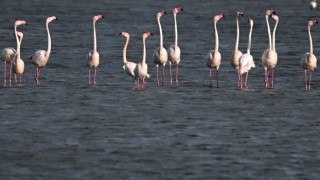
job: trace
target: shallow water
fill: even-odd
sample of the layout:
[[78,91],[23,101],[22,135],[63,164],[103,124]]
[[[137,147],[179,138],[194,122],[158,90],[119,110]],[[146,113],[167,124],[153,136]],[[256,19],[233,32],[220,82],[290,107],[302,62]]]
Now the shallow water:
[[[228,0],[215,2],[204,0],[186,2],[181,0],[173,1],[128,1],[118,0],[95,2],[82,0],[65,2],[36,0],[20,2],[18,6],[14,1],[0,1],[2,9],[0,13],[0,48],[15,46],[15,39],[12,35],[14,20],[19,19],[27,19],[28,27],[18,27],[24,34],[22,49],[22,59],[27,59],[35,50],[47,48],[47,38],[44,26],[45,18],[50,15],[57,15],[60,20],[49,24],[52,38],[52,53],[47,67],[41,71],[40,80],[42,85],[36,88],[34,81],[35,69],[27,60],[22,84],[11,88],[0,88],[1,115],[0,128],[0,179],[194,179],[236,179],[240,178],[261,179],[318,179],[320,174],[319,161],[319,120],[318,103],[320,99],[318,69],[314,73],[311,92],[304,91],[303,72],[299,65],[301,57],[308,49],[307,20],[319,17],[319,10],[311,11],[307,1],[272,0],[266,1],[235,1]],[[180,86],[169,88],[168,67],[166,67],[165,86],[157,87],[156,83],[155,68],[152,61],[152,53],[159,43],[159,32],[155,17],[156,11],[165,10],[170,14],[161,18],[163,28],[165,48],[174,42],[172,8],[182,6],[185,10],[178,15],[179,45],[182,51],[182,58],[179,71]],[[252,53],[257,66],[249,75],[249,88],[241,90],[236,88],[236,71],[230,67],[229,57],[235,41],[235,22],[234,13],[238,10],[244,11],[246,17],[240,20],[241,31],[240,48],[244,53],[246,48],[249,25],[246,20],[249,16],[254,19]],[[263,89],[263,68],[259,66],[261,55],[268,45],[266,26],[263,14],[266,9],[274,9],[280,17],[279,27],[277,33],[277,47],[279,62],[275,72],[275,89]],[[150,31],[156,35],[147,39],[147,60],[151,77],[144,91],[132,91],[133,80],[124,73],[122,67],[122,50],[125,39],[117,34],[122,31],[128,31],[131,35],[127,58],[138,63],[142,57],[142,33]],[[218,23],[222,61],[220,72],[220,89],[210,88],[205,58],[208,51],[214,48],[214,35],[212,25],[213,15],[223,12],[227,17]],[[97,22],[98,50],[100,54],[100,64],[97,74],[97,85],[88,87],[87,80],[86,53],[92,49],[92,16],[99,13],[103,14],[106,18]],[[319,28],[316,24],[312,29],[315,53],[319,54]]]

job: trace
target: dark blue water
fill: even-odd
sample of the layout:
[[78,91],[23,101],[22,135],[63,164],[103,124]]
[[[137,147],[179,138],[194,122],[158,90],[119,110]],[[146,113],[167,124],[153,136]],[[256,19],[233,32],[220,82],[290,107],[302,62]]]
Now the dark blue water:
[[[19,19],[28,20],[28,27],[18,27],[24,34],[21,52],[26,65],[22,84],[0,89],[0,179],[7,179],[318,179],[320,175],[319,138],[320,124],[318,105],[320,101],[319,74],[317,68],[313,75],[312,89],[309,93],[304,90],[303,71],[299,66],[301,57],[308,49],[307,20],[320,17],[319,9],[311,12],[308,0],[230,1],[210,1],[206,0],[188,1],[176,0],[152,1],[148,0],[132,1],[115,0],[109,1],[35,1],[0,1],[0,48],[15,46],[15,39],[12,35],[14,20]],[[180,86],[170,88],[167,67],[164,87],[156,86],[155,68],[152,61],[152,53],[159,44],[159,32],[156,20],[156,12],[162,10],[170,12],[161,19],[163,28],[165,48],[174,43],[172,8],[182,6],[184,11],[178,14],[179,45],[182,52],[182,59],[180,65]],[[236,88],[236,71],[230,67],[229,57],[235,41],[235,22],[234,13],[239,10],[245,12],[245,17],[240,22],[240,49],[245,53],[249,28],[246,18],[251,17],[254,21],[252,52],[257,67],[249,72],[249,88],[241,90]],[[274,9],[280,17],[280,21],[276,39],[279,62],[275,70],[275,89],[264,89],[263,84],[264,69],[259,66],[261,55],[268,45],[268,40],[264,13],[265,9]],[[122,31],[127,31],[132,35],[128,50],[128,59],[138,63],[142,58],[142,33],[150,31],[156,35],[147,39],[147,61],[151,78],[143,91],[132,91],[133,81],[122,70],[122,50],[125,39],[117,34]],[[222,61],[220,69],[220,89],[209,88],[208,70],[205,58],[207,52],[214,48],[213,16],[223,12],[227,17],[218,23]],[[44,24],[46,16],[56,15],[60,20],[49,24],[52,40],[52,53],[46,68],[42,70],[40,76],[41,86],[36,88],[34,80],[36,68],[25,60],[37,50],[47,48],[47,38]],[[101,13],[106,17],[97,23],[98,50],[100,54],[100,64],[97,74],[97,85],[88,87],[87,78],[86,55],[92,48],[92,16]],[[316,24],[312,29],[315,55],[319,56],[319,28]]]

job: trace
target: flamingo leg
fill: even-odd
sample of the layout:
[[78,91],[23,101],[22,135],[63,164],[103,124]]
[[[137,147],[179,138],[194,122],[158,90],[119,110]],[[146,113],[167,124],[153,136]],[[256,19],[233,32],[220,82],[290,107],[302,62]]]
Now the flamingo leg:
[[22,75],[20,75],[20,85],[22,81]]
[[157,83],[159,87],[159,81],[158,68],[158,63],[156,66],[157,78]]
[[4,88],[6,85],[6,62],[4,62]]
[[96,69],[98,68],[94,68],[94,85],[96,85]]
[[178,84],[178,62],[176,65],[176,84],[178,87],[179,82]]
[[305,84],[305,89],[308,90],[307,85],[308,87],[307,76],[307,72],[308,71],[304,70],[304,74]]
[[164,77],[165,65],[163,65],[162,70],[162,87],[164,84]]
[[172,86],[172,64],[173,63],[169,62],[170,70],[170,86]]
[[308,87],[309,85],[308,89],[311,90],[311,83],[312,75],[312,71],[310,71],[309,83]]
[[237,86],[240,87],[240,67],[239,70],[237,72]]
[[210,89],[212,86],[212,68],[209,68],[209,75],[210,85]]
[[11,78],[12,72],[12,62],[10,65],[10,72],[9,76],[10,80],[9,78],[10,88],[12,84],[11,82],[12,76]]
[[271,86],[273,89],[274,83],[274,68],[272,68],[272,77]]
[[88,68],[88,85],[92,84],[91,83],[90,72],[90,68]]
[[40,73],[40,69],[38,66],[37,68],[36,72],[37,70],[35,80],[36,81],[36,85],[40,85],[39,79]]
[[268,78],[269,70],[267,69],[265,69],[265,81],[264,79],[265,83],[265,88],[268,88]]
[[244,88],[243,87],[242,78],[242,74],[239,73],[240,83],[240,89]]
[[15,75],[15,82],[17,85],[17,75],[15,73],[14,77]]
[[245,82],[244,87],[247,87],[248,74],[248,71],[246,74],[246,78]]
[[219,82],[218,73],[218,69],[216,69],[217,82],[217,88],[219,88]]

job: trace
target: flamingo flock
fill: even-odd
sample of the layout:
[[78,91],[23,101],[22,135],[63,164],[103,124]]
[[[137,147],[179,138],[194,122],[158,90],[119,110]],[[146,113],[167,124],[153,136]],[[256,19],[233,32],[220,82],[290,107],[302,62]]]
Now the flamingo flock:
[[[153,61],[156,67],[156,82],[158,86],[164,86],[165,66],[169,62],[170,76],[170,87],[173,87],[173,81],[172,64],[176,64],[175,82],[177,87],[179,85],[178,74],[178,68],[181,58],[181,51],[178,45],[178,37],[177,14],[183,11],[182,7],[177,7],[172,10],[174,25],[174,43],[167,50],[164,45],[164,36],[160,18],[168,13],[165,11],[160,11],[156,13],[156,18],[159,29],[159,46],[154,50],[153,57]],[[240,11],[235,13],[236,23],[236,39],[234,49],[230,56],[230,64],[237,72],[237,82],[236,84],[239,89],[248,88],[248,75],[250,70],[255,67],[255,62],[253,57],[250,52],[251,48],[251,38],[253,30],[253,19],[248,19],[250,27],[248,38],[248,43],[247,52],[243,54],[239,49],[240,30],[239,25],[239,19],[244,17],[244,13]],[[1,59],[4,63],[3,68],[4,79],[3,80],[3,86],[6,87],[8,79],[10,88],[12,86],[11,77],[12,72],[15,76],[15,83],[22,83],[22,77],[25,65],[21,57],[21,48],[23,36],[23,32],[16,30],[20,25],[27,25],[27,21],[23,20],[16,20],[14,26],[14,32],[17,46],[15,50],[13,47],[4,48],[1,52]],[[274,10],[266,10],[264,14],[267,26],[269,47],[263,53],[261,59],[261,65],[264,69],[264,88],[274,88],[274,71],[278,61],[278,55],[276,49],[276,33],[279,21],[279,17]],[[143,54],[140,62],[136,62],[127,60],[127,50],[130,38],[129,32],[120,32],[120,35],[126,38],[123,50],[123,68],[126,74],[130,76],[134,81],[134,90],[144,89],[146,84],[146,79],[149,79],[151,76],[148,71],[146,41],[148,37],[153,36],[151,32],[142,33]],[[219,36],[217,24],[221,20],[225,18],[225,14],[219,14],[214,16],[213,20],[214,40],[214,49],[210,50],[206,57],[207,66],[209,69],[209,88],[213,87],[212,83],[213,77],[212,69],[215,69],[216,87],[219,88],[219,70],[222,61],[222,57],[219,51]],[[45,26],[47,33],[47,50],[38,50],[29,58],[31,62],[36,68],[35,82],[36,86],[40,86],[40,82],[39,78],[41,69],[45,67],[48,62],[51,52],[51,38],[49,28],[49,24],[53,21],[59,19],[55,16],[50,16],[46,18]],[[96,85],[96,79],[97,71],[100,61],[100,57],[97,48],[96,22],[105,17],[99,14],[92,17],[93,37],[93,49],[87,55],[88,77],[88,85]],[[319,22],[315,20],[310,20],[307,24],[309,38],[310,48],[309,52],[305,53],[301,61],[301,66],[304,71],[305,87],[306,90],[311,90],[311,85],[312,73],[317,66],[317,59],[313,52],[313,45],[311,33],[311,27]],[[275,23],[271,34],[269,19],[273,19]],[[310,8],[316,8],[316,0],[310,1]],[[161,83],[159,76],[159,65],[162,66]],[[9,79],[7,78],[7,64],[10,64],[9,75]],[[91,70],[94,70],[93,79],[93,84],[91,78]],[[244,82],[242,78],[243,74],[246,74]],[[271,81],[268,80],[271,73]]]

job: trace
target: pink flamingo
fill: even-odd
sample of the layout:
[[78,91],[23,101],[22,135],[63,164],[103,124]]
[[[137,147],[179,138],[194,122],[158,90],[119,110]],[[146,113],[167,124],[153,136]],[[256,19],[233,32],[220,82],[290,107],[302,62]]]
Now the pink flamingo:
[[[262,58],[262,66],[264,66],[265,70],[265,79],[264,77],[265,88],[268,88],[269,82],[268,78],[270,70],[271,70],[272,75],[271,86],[273,89],[274,75],[274,69],[277,64],[278,58],[277,53],[275,47],[275,34],[277,27],[279,19],[278,16],[272,16],[276,14],[275,13],[273,10],[268,10],[265,12],[265,16],[267,24],[269,40],[269,47],[268,49],[264,51]],[[269,23],[268,18],[269,17],[275,18],[276,22],[273,32],[273,37],[271,40],[271,35]]]
[[[6,63],[9,63],[10,65],[10,71],[9,78],[10,88],[12,84],[11,82],[12,66],[12,62],[15,60],[16,56],[16,50],[14,48],[10,47],[3,49],[1,53],[1,58],[4,63],[4,88],[6,85]],[[15,22],[14,29],[16,32],[17,27],[21,25],[27,25],[27,22],[24,20],[18,20],[16,21]]]
[[[311,85],[312,71],[316,68],[317,64],[317,59],[315,55],[313,53],[313,46],[311,32],[310,33],[311,26],[315,25],[313,24],[317,24],[319,23],[315,20],[309,20],[307,26],[308,26],[308,30],[310,45],[310,51],[306,53],[305,54],[302,59],[301,63],[301,67],[304,69],[305,87],[306,90],[310,90],[311,89]],[[308,70],[310,72],[309,76],[309,80],[307,80],[307,74]]]
[[46,22],[46,28],[48,40],[48,46],[47,51],[43,50],[38,50],[32,55],[30,59],[31,59],[31,63],[35,65],[37,67],[35,79],[36,83],[36,85],[40,85],[39,77],[40,75],[40,70],[45,67],[47,63],[51,53],[51,38],[49,30],[49,23],[53,21],[53,20],[57,20],[59,19],[55,16],[49,16],[51,17],[47,17]]
[[157,20],[159,28],[160,36],[160,47],[158,47],[155,51],[153,55],[154,61],[154,63],[156,64],[157,78],[157,82],[159,87],[159,83],[158,66],[161,65],[162,65],[162,85],[163,87],[164,72],[164,68],[168,60],[168,55],[167,51],[163,46],[163,36],[162,29],[161,25],[160,20],[161,17],[167,13],[165,11],[161,11],[157,13]]
[[212,86],[212,68],[214,68],[216,69],[217,83],[217,88],[219,88],[218,70],[221,64],[221,55],[219,51],[219,40],[217,28],[217,22],[221,19],[225,17],[224,14],[219,14],[214,17],[214,21],[215,37],[215,49],[210,51],[207,56],[207,67],[209,68],[210,72],[209,77],[210,75],[210,89]]
[[144,78],[145,80],[146,77],[149,78],[148,70],[148,66],[146,62],[146,46],[145,42],[148,37],[154,35],[150,32],[145,32],[142,37],[143,41],[143,56],[142,61],[138,63],[136,68],[135,70],[135,74],[137,74],[138,78],[138,90],[139,88],[139,80],[143,81],[142,82],[142,89],[144,89],[145,82]]
[[88,83],[90,86],[91,82],[90,73],[90,69],[94,68],[94,86],[96,83],[96,70],[99,64],[99,53],[97,51],[97,45],[96,34],[96,30],[95,25],[98,20],[102,18],[104,18],[105,17],[101,15],[97,15],[93,17],[93,35],[94,39],[93,44],[93,49],[92,51],[88,53],[87,57],[88,73]]
[[[243,12],[237,12],[236,15],[236,22],[237,34],[236,39],[235,48],[230,57],[231,65],[234,68],[238,70],[239,68],[239,60],[242,55],[242,52],[238,50],[239,44],[239,32],[240,34],[239,25],[239,18],[244,16]],[[238,72],[237,77],[238,75],[238,79],[237,84],[239,88],[239,86],[240,75]]]
[[[20,82],[21,84],[22,76],[23,72],[24,74],[24,66],[25,68],[24,62],[21,58],[21,56],[20,49],[23,37],[23,33],[18,31],[15,31],[16,38],[17,42],[17,53],[16,58],[13,62],[12,65],[13,63],[13,72],[15,75],[15,81],[17,84],[17,74],[20,78]],[[18,37],[18,35],[20,37],[20,41]]]
[[133,62],[127,60],[126,54],[128,45],[129,44],[130,34],[126,32],[122,32],[119,34],[123,36],[127,39],[126,40],[123,50],[123,68],[128,75],[132,77],[135,81],[135,84],[134,89],[138,88],[137,87],[137,80],[138,78],[136,73],[135,75],[135,70],[137,66],[137,64]]
[[248,41],[248,46],[247,53],[244,54],[240,57],[239,64],[238,74],[240,75],[240,88],[242,88],[243,87],[242,82],[242,74],[246,73],[246,77],[244,86],[247,87],[248,73],[250,69],[255,67],[255,64],[252,55],[250,54],[251,44],[251,39],[253,24],[253,20],[251,19],[249,19],[250,27],[250,29]]
[[180,7],[178,7],[173,9],[173,13],[175,26],[175,41],[174,45],[171,45],[168,50],[169,54],[168,58],[169,62],[170,70],[170,84],[172,87],[172,74],[171,63],[176,64],[176,84],[178,87],[178,66],[180,62],[180,57],[181,53],[180,49],[178,45],[178,35],[177,24],[176,15],[180,12],[184,10]]

